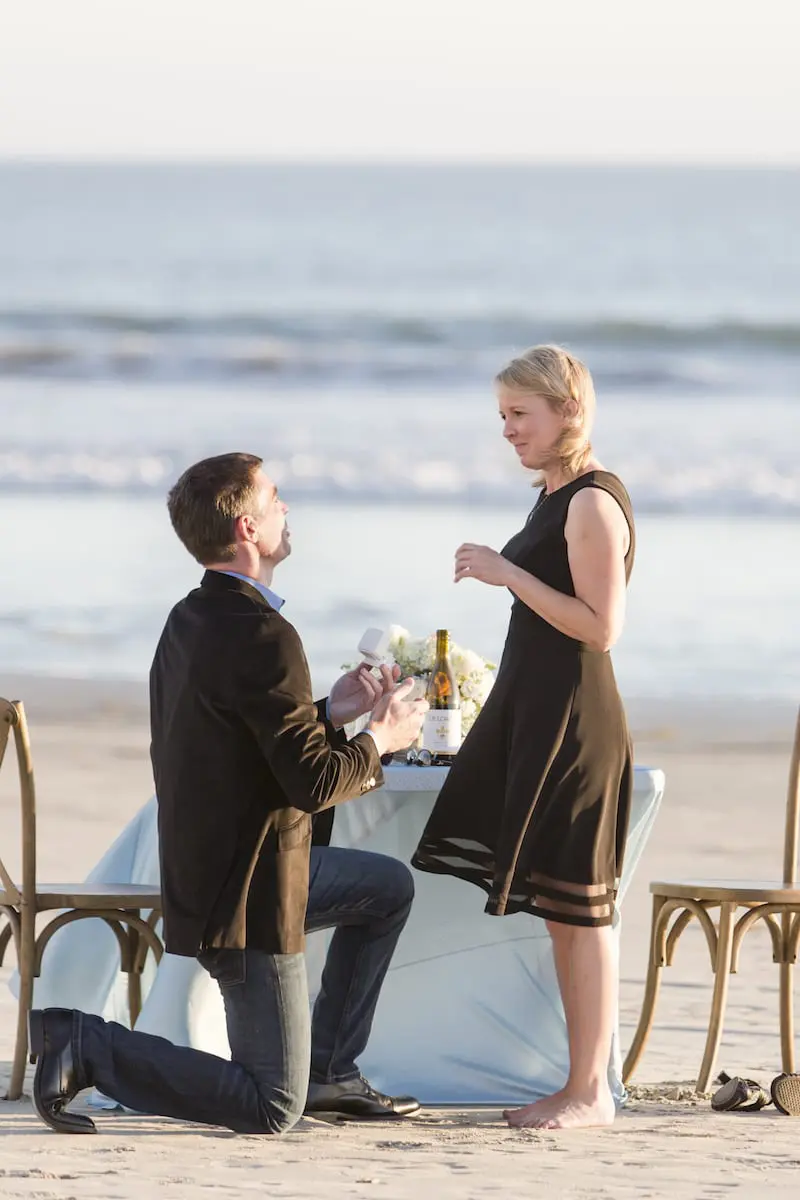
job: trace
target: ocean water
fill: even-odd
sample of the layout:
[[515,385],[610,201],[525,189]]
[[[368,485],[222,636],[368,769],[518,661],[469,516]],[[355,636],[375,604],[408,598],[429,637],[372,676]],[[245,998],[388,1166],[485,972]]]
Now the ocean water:
[[0,665],[15,673],[144,678],[165,611],[198,576],[166,521],[164,493],[182,468],[200,456],[235,448],[261,453],[289,503],[296,550],[275,580],[304,639],[319,686],[326,686],[367,625],[395,621],[419,633],[446,624],[458,640],[496,659],[502,647],[509,598],[501,590],[451,582],[452,551],[465,538],[499,546],[522,522],[533,500],[527,479],[501,438],[490,378],[510,355],[535,341],[563,341],[589,362],[599,393],[595,448],[630,487],[639,526],[639,555],[630,593],[628,625],[615,657],[621,687],[631,696],[796,697],[800,694],[800,458],[800,171],[376,166],[68,166],[0,165],[0,519],[5,553],[0,590]]
[[[789,521],[644,514],[639,521],[637,563],[630,589],[626,630],[613,655],[620,688],[629,699],[797,700],[800,663],[796,626],[800,603],[800,573],[785,553],[798,529]],[[147,496],[111,495],[99,503],[93,496],[17,496],[3,499],[6,561],[15,565],[4,582],[0,615],[0,660],[10,674],[36,673],[67,677],[144,680],[161,627],[173,602],[197,583],[202,572],[174,538],[162,500]],[[452,583],[453,549],[465,539],[500,546],[521,523],[531,495],[523,489],[519,508],[418,504],[375,506],[302,502],[289,507],[294,552],[276,572],[273,587],[287,600],[284,612],[303,636],[317,690],[324,693],[345,663],[357,661],[356,645],[366,627],[399,623],[418,635],[446,625],[456,640],[496,662],[502,650],[510,604],[508,592],[467,581]]]

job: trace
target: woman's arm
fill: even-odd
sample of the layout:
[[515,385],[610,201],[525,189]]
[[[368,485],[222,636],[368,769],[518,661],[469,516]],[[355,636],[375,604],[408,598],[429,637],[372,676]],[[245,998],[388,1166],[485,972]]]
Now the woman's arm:
[[460,547],[456,557],[456,579],[473,578],[507,587],[525,604],[559,631],[597,650],[606,651],[618,640],[624,622],[626,590],[624,558],[629,545],[630,534],[623,512],[611,495],[601,489],[589,487],[578,492],[570,503],[565,528],[569,562],[575,593],[574,598],[556,590],[486,547],[467,545]]

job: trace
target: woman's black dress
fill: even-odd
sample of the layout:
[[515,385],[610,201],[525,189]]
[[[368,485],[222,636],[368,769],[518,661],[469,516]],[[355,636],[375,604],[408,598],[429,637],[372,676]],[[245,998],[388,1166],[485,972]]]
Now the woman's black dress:
[[[515,598],[505,646],[493,689],[450,769],[411,863],[418,870],[454,875],[484,889],[489,895],[485,911],[495,916],[526,911],[560,923],[597,927],[611,923],[622,862],[633,782],[630,737],[609,654],[591,649],[560,632]],[[597,487],[609,492],[621,506],[630,528],[630,545],[625,562],[628,579],[635,553],[632,507],[626,490],[617,476],[597,469],[548,494],[543,490],[524,528],[501,551],[506,558],[562,593],[574,595],[564,531],[569,503],[580,488]]]

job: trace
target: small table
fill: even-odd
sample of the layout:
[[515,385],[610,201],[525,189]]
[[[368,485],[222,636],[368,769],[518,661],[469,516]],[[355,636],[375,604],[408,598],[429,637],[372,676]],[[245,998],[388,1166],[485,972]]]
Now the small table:
[[[455,878],[415,872],[416,898],[382,991],[370,1042],[359,1064],[375,1087],[396,1093],[409,1092],[428,1104],[519,1104],[563,1086],[568,1064],[567,1038],[549,938],[543,921],[523,913],[498,919],[484,914],[485,896],[480,889]],[[363,797],[337,806],[332,844],[382,852],[409,863],[448,768],[392,765],[385,769],[385,786]],[[117,940],[101,923],[78,922],[58,931],[48,948],[35,989],[35,1005],[77,1007],[127,1024],[125,978],[119,974]],[[150,956],[143,980],[144,1003],[136,1028],[226,1057],[230,1056],[219,989],[196,960],[165,954],[157,970]],[[89,876],[89,881],[159,883],[156,801],[153,796],[127,826]],[[639,766],[634,771],[634,794],[618,908],[621,904],[658,811],[664,788],[664,772]],[[316,994],[330,933],[316,933],[308,937],[307,960],[311,996]],[[619,1041],[615,1035],[609,1071],[611,1085],[618,1102],[624,1098]],[[614,927],[620,932],[619,910]]]

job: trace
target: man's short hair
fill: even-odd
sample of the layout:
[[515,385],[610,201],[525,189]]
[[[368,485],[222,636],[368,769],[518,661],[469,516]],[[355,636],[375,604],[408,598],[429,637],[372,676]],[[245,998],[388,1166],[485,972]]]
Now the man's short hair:
[[205,459],[191,466],[181,475],[168,494],[168,511],[175,532],[190,554],[202,565],[233,561],[237,547],[234,530],[235,520],[240,516],[254,514],[260,502],[254,476],[264,461],[258,456],[239,452],[233,452]]

